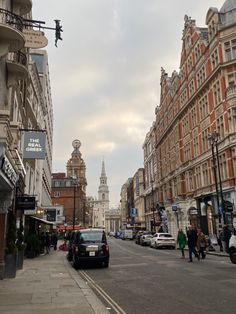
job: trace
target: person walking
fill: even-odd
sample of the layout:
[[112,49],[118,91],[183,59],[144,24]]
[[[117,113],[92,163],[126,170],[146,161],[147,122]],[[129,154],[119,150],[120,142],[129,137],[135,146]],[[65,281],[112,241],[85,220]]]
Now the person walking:
[[197,238],[197,246],[199,257],[201,256],[202,259],[205,259],[206,256],[205,251],[207,251],[208,243],[206,238],[203,232],[201,231],[203,230],[199,230]]
[[57,247],[58,237],[56,231],[55,233],[54,231],[51,237],[51,243],[53,246],[55,251],[56,249],[57,251]]
[[182,229],[179,229],[177,237],[177,244],[178,244],[181,251],[181,258],[185,258],[184,248],[185,248],[187,241],[186,235],[184,233]]
[[50,232],[46,232],[45,241],[45,245],[46,253],[44,254],[49,254],[50,250],[51,240],[49,233]]
[[187,240],[189,251],[189,261],[187,262],[193,262],[192,255],[194,252],[195,257],[198,258],[199,261],[199,255],[196,250],[197,240],[197,231],[192,227],[194,226],[190,225],[187,232]]

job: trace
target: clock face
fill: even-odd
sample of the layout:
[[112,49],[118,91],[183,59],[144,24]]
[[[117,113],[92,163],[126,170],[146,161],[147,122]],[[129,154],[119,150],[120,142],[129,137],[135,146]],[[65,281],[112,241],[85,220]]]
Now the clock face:
[[72,145],[76,150],[76,148],[80,148],[81,144],[82,143],[78,140],[74,140],[72,143]]

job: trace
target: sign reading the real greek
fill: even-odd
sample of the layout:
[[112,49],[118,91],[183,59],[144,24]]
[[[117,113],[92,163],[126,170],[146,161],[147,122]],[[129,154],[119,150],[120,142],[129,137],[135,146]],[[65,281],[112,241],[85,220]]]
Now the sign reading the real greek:
[[45,159],[45,152],[46,136],[45,132],[27,131],[24,134],[24,144],[23,155],[23,159]]

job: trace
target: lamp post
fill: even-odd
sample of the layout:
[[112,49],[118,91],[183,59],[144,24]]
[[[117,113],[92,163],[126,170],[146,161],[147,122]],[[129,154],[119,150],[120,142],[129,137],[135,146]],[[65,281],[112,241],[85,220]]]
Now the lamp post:
[[[217,206],[219,218],[219,225],[221,225],[221,224],[222,212],[223,214],[223,221],[225,225],[225,215],[224,200],[222,186],[221,176],[219,160],[218,144],[219,132],[218,134],[215,130],[214,132],[208,134],[208,140],[210,140],[211,144],[212,155],[213,163],[214,176],[216,193]],[[221,203],[221,211],[220,208],[219,194],[218,185],[218,180],[219,178],[219,184]],[[218,178],[217,176],[217,169],[218,171]]]
[[154,201],[154,197],[153,182],[154,182],[152,178],[151,177],[150,184],[151,182],[151,187],[152,201],[152,205],[153,221],[152,228],[152,232],[155,232],[155,228],[156,224],[155,219],[155,215],[154,210],[155,212]]
[[75,220],[76,216],[75,218],[76,214],[76,193],[77,183],[75,179],[74,184],[74,200],[73,215],[73,225],[72,229],[75,230]]

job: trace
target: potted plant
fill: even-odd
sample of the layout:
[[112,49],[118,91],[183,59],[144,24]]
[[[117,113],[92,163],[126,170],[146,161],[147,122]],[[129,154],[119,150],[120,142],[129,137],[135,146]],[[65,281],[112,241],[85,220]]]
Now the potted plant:
[[16,258],[17,254],[16,239],[16,219],[14,213],[11,211],[9,211],[8,214],[7,234],[6,238],[5,257],[5,278],[14,278],[16,275]]
[[20,221],[20,225],[17,231],[17,239],[16,243],[17,249],[17,269],[21,269],[23,268],[24,252],[26,246],[24,240],[24,235],[23,233],[24,231],[22,219]]

